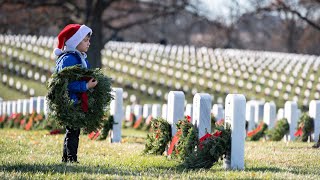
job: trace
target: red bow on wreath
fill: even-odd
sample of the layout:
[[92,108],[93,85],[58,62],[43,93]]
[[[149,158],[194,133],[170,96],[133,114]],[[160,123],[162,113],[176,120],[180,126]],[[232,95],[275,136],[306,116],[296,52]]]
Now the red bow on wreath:
[[[79,96],[81,100],[81,107],[83,111],[84,112],[88,112],[88,97],[87,92],[83,92],[79,93]],[[93,78],[91,77],[84,77],[80,79],[83,80],[87,82],[91,79]]]

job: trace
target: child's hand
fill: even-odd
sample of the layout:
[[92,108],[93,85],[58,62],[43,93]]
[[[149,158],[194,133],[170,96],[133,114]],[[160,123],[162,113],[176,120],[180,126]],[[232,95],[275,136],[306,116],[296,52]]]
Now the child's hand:
[[87,85],[88,89],[93,88],[97,85],[98,81],[93,78],[91,79],[87,82]]

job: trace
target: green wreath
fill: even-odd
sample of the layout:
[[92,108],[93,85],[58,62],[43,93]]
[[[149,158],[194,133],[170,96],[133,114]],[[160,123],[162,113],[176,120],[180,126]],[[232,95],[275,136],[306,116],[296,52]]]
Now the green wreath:
[[187,117],[183,120],[179,120],[177,124],[176,123],[177,131],[181,131],[181,134],[179,138],[178,142],[176,146],[174,146],[174,151],[173,149],[171,157],[176,157],[181,160],[185,160],[185,159],[191,152],[192,154],[194,150],[198,145],[198,130],[196,126],[191,123],[191,119],[187,119],[189,118]]
[[267,129],[268,129],[268,125],[262,121],[258,126],[257,128],[247,132],[247,139],[250,141],[256,141],[260,140],[260,138],[264,137],[265,134]]
[[103,126],[101,132],[101,137],[100,135],[99,140],[104,140],[108,137],[109,133],[113,128],[113,124],[119,124],[114,122],[114,118],[113,115],[107,115],[104,117],[105,119],[103,123]]
[[274,141],[280,141],[284,136],[285,135],[289,132],[289,126],[288,122],[286,118],[281,118],[283,119],[278,120],[276,123],[274,128],[268,131],[267,130],[267,135],[269,138],[269,140]]
[[166,148],[168,143],[171,139],[171,125],[165,120],[161,118],[156,118],[151,121],[151,129],[152,133],[148,134],[147,137],[144,152],[145,154],[162,155],[164,152]]
[[314,130],[314,119],[310,117],[307,113],[303,113],[300,119],[299,119],[297,132],[302,131],[302,134],[297,133],[297,135],[296,134],[294,135],[299,137],[296,138],[297,141],[307,142],[308,141],[308,137],[309,135],[310,137]]
[[183,163],[184,166],[189,169],[206,168],[210,168],[214,165],[213,164],[219,161],[219,159],[223,159],[223,157],[225,157],[230,154],[231,150],[231,130],[230,125],[226,125],[226,127],[223,126],[219,126],[215,127],[214,133],[210,134],[208,133],[204,136],[200,138],[199,145],[196,149],[196,150],[186,156],[185,160]]
[[[100,69],[85,69],[78,66],[73,66],[67,67],[58,73],[54,73],[48,81],[47,86],[48,91],[47,98],[49,106],[50,112],[49,116],[56,120],[59,125],[68,126],[75,128],[84,128],[86,132],[91,132],[101,127],[103,123],[103,118],[104,112],[110,103],[113,98],[111,94],[111,80],[102,73]],[[81,103],[74,104],[74,101],[69,98],[68,91],[67,87],[70,82],[80,80],[85,77],[94,78],[99,82],[94,89],[87,91],[88,99],[88,112],[84,112],[81,108]]]

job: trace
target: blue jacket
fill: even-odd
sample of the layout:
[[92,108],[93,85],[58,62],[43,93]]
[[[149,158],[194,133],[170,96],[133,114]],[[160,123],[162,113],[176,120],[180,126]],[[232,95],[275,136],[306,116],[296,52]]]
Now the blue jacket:
[[[60,72],[63,68],[80,64],[81,66],[82,62],[80,57],[77,53],[73,52],[69,52],[60,56],[56,61],[56,72]],[[78,93],[85,92],[88,90],[86,84],[88,82],[84,81],[73,81],[68,84],[69,96],[74,102],[76,104],[78,101]],[[87,59],[85,59],[88,69],[90,66]]]

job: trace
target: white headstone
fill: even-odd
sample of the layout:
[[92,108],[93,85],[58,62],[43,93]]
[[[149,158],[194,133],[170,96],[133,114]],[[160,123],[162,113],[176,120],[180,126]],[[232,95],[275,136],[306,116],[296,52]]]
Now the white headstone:
[[12,113],[17,113],[17,101],[11,101],[12,105]]
[[36,112],[39,114],[44,111],[44,103],[45,97],[43,96],[38,96],[37,99],[37,107],[36,105],[37,109],[36,107]]
[[223,105],[221,104],[214,104],[212,107],[212,113],[214,116],[216,120],[217,121],[218,121],[224,118]]
[[45,116],[47,116],[50,111],[48,101],[46,97],[44,100],[44,110],[43,111]]
[[193,104],[186,104],[185,116],[190,116],[192,120],[193,114]]
[[277,120],[283,119],[284,117],[284,109],[283,108],[279,108],[278,112],[277,113]]
[[7,113],[7,109],[6,111],[7,108],[7,104],[6,106],[7,101],[2,101],[2,115],[6,115]]
[[194,109],[192,119],[192,123],[198,127],[198,136],[199,138],[203,137],[206,133],[211,133],[211,116],[212,98],[209,94],[205,93],[196,93],[194,96],[193,101],[193,105]]
[[23,115],[25,115],[29,114],[30,99],[24,99],[23,102],[23,106],[22,111]]
[[150,104],[144,104],[143,107],[143,118],[146,119],[150,114],[151,116],[152,109],[152,105]]
[[123,98],[122,93],[123,95],[123,89],[121,88],[113,88],[112,94],[114,98],[111,102],[110,107],[110,114],[113,115],[114,120],[113,129],[111,135],[111,142],[116,143],[121,142],[121,135],[122,121],[124,116],[123,107]]
[[225,105],[225,124],[228,124],[227,123],[231,125],[231,138],[232,140],[231,145],[231,149],[230,166],[227,165],[229,164],[225,164],[225,168],[228,169],[238,169],[243,170],[244,168],[244,158],[245,136],[246,138],[245,129],[245,125],[246,119],[245,121],[246,107],[246,100],[243,94],[228,94],[226,98]]
[[248,101],[246,104],[246,121],[248,121],[248,131],[250,131],[254,129],[255,129],[255,119],[254,121],[255,113],[255,106],[254,101]]
[[184,118],[184,108],[185,96],[183,92],[181,91],[170,91],[168,95],[168,100],[167,113],[168,111],[167,117],[167,121],[171,124],[172,132],[172,136],[174,136],[176,132],[176,124],[178,121],[179,120],[183,120]]
[[22,99],[18,99],[17,102],[17,113],[22,113],[23,104],[23,100]]
[[0,115],[2,115],[2,105],[3,101],[1,99],[0,101]]
[[29,112],[30,114],[36,111],[37,107],[37,97],[30,97],[30,99],[29,103],[30,101],[29,106]]
[[285,108],[284,113],[285,111],[285,117],[287,120],[289,124],[289,134],[288,139],[289,141],[293,141],[295,138],[294,134],[296,130],[298,121],[298,112],[297,114],[298,107],[296,102],[292,101],[287,101],[285,104]]
[[264,103],[261,101],[256,101],[255,106],[255,123],[258,124],[259,124],[260,121],[263,121],[263,113]]
[[297,116],[298,122],[301,116],[301,114],[302,114],[300,109],[297,109]]
[[143,107],[140,105],[136,104],[135,106],[134,104],[134,114],[137,121],[142,115],[142,113]]
[[133,113],[133,109],[131,105],[127,105],[125,111],[125,120],[129,121],[130,119],[131,113]]
[[318,142],[319,141],[320,127],[320,100],[312,100],[309,105],[309,116],[313,118],[314,120],[314,129],[313,138],[315,142]]
[[274,102],[267,102],[266,104],[265,102],[264,109],[264,124],[265,122],[268,126],[268,129],[272,129],[274,127],[276,119],[276,106]]
[[11,115],[12,111],[12,101],[7,101],[6,106],[6,113],[9,117]]
[[161,117],[161,105],[159,104],[153,104],[152,107],[152,117],[154,118]]
[[163,104],[162,106],[162,110],[161,117],[166,120],[167,120],[167,115],[168,111],[167,108],[167,104]]

